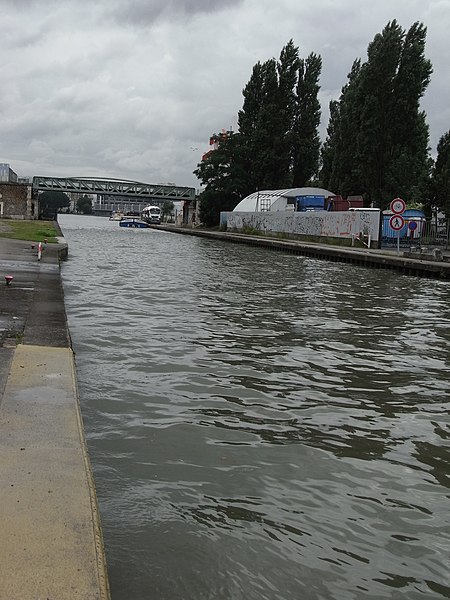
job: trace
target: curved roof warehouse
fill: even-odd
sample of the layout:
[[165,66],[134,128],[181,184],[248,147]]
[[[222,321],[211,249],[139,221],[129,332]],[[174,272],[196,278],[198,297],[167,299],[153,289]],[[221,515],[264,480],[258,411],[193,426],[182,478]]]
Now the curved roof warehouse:
[[279,190],[263,190],[255,192],[242,199],[234,209],[233,212],[241,212],[278,211],[295,210],[296,198],[304,196],[321,196],[325,198],[336,195],[332,192],[323,188],[309,187],[303,187],[301,188],[295,188]]

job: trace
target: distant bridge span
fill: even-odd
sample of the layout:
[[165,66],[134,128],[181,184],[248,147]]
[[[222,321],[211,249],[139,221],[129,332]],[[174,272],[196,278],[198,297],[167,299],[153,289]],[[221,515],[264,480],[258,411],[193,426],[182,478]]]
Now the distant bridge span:
[[71,177],[67,178],[34,176],[33,178],[32,187],[34,191],[59,191],[84,194],[95,194],[103,196],[120,196],[138,200],[147,201],[152,200],[160,203],[165,200],[195,200],[195,188],[187,187],[181,187],[173,185],[148,184],[139,182],[107,178],[87,178],[81,177],[75,178]]

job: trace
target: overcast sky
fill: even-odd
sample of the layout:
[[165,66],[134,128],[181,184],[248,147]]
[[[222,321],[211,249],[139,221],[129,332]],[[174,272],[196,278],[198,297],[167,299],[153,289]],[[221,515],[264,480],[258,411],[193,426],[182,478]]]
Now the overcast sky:
[[0,162],[7,162],[21,176],[45,175],[62,176],[99,176],[200,187],[192,172],[208,147],[210,134],[236,126],[237,114],[242,107],[242,89],[249,80],[254,63],[278,56],[283,46],[292,38],[304,59],[311,51],[323,56],[320,99],[322,104],[321,136],[324,140],[330,99],[338,98],[355,57],[365,60],[368,43],[394,17],[405,30],[418,20],[428,27],[426,55],[432,61],[434,72],[422,104],[428,116],[432,154],[441,135],[450,129],[450,0],[241,0],[0,0]]

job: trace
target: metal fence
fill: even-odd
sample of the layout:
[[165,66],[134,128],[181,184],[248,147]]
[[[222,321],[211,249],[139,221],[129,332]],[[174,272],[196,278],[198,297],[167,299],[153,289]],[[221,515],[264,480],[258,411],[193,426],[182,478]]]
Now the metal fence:
[[398,240],[402,247],[421,246],[435,246],[447,250],[450,248],[450,224],[449,220],[442,220],[419,218],[415,217],[411,219],[405,219],[405,225],[400,231],[396,232],[391,229],[387,220],[385,219],[382,226],[382,230],[381,243],[383,247],[397,246]]

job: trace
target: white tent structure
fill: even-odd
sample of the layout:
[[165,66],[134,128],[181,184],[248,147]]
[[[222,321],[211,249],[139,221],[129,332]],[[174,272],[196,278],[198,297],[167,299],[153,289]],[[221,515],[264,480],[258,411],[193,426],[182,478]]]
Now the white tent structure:
[[322,196],[326,198],[336,195],[332,192],[323,188],[309,187],[295,188],[280,190],[267,190],[255,192],[246,197],[234,208],[233,212],[270,212],[295,210],[295,204],[297,196]]

